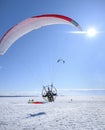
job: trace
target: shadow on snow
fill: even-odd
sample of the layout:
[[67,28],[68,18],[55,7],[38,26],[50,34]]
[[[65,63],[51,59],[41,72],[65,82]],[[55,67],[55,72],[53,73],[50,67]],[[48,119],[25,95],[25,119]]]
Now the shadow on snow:
[[26,118],[34,117],[42,115],[45,115],[47,113],[43,112],[38,112],[40,113],[32,114],[28,114],[28,116]]

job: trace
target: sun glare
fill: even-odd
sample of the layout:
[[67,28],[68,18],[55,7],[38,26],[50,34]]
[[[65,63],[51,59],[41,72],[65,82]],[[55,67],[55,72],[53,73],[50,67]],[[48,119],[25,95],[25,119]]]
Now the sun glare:
[[95,36],[97,32],[96,31],[94,28],[90,28],[89,30],[88,28],[87,35],[91,37]]

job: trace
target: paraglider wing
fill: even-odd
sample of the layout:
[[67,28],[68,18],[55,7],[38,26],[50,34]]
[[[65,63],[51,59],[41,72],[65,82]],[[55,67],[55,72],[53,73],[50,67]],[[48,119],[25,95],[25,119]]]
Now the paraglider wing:
[[44,26],[55,24],[71,24],[78,28],[81,32],[81,28],[80,26],[77,22],[70,18],[65,16],[54,14],[44,14],[46,15],[34,16],[32,17],[25,20],[24,20],[18,24],[14,26],[5,33],[4,35],[0,40],[0,55],[3,55],[14,42],[21,37],[29,32],[31,32],[33,30],[40,28]]
[[57,63],[61,62],[64,63],[66,62],[62,59],[58,59],[57,62]]

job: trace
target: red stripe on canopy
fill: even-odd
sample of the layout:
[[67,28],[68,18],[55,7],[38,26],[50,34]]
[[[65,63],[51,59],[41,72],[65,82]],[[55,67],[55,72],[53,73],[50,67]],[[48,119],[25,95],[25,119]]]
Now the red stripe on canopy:
[[31,18],[36,18],[40,17],[38,18],[43,17],[51,17],[60,18],[70,22],[72,21],[72,19],[68,17],[62,15],[52,14],[43,14],[45,15],[34,16]]

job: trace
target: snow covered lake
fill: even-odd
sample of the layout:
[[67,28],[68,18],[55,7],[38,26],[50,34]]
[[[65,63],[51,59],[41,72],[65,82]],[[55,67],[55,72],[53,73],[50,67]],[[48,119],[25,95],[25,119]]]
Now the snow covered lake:
[[36,101],[43,101],[42,97],[1,97],[0,100],[0,130],[105,130],[105,96],[58,96],[55,101],[56,102],[51,103],[39,104],[27,104],[28,100],[32,98]]

